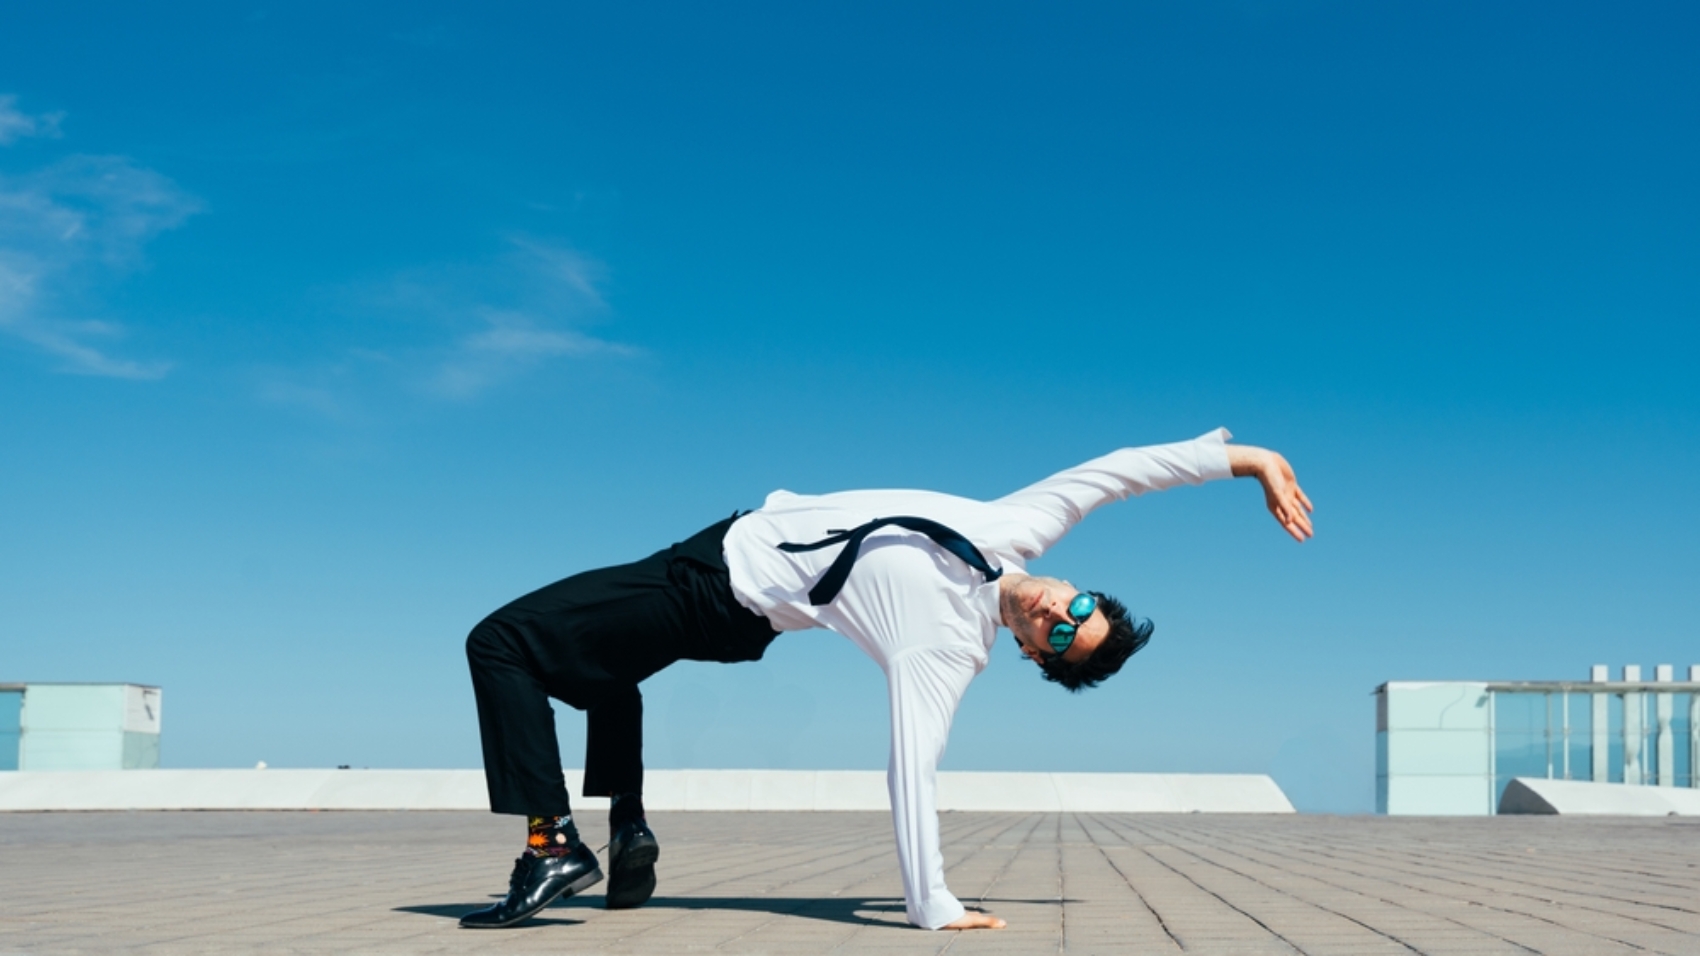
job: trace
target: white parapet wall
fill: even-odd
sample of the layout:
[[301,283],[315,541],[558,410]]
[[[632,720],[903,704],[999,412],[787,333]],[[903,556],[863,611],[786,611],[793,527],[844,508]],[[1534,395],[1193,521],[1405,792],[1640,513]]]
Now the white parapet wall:
[[1656,816],[1700,816],[1700,790],[1681,788],[1519,777],[1510,781],[1501,797],[1498,810],[1501,814]]
[[[0,771],[0,811],[191,810],[488,810],[482,770],[264,770]],[[944,772],[939,775],[938,809],[948,811],[1215,813],[1293,813],[1293,806],[1269,776],[1249,774],[1021,773]],[[645,776],[645,805],[652,810],[719,811],[782,810],[887,811],[889,804],[883,771],[713,770],[648,770]],[[574,805],[586,810],[605,809],[606,798],[577,798]],[[570,792],[580,793],[581,770],[564,771]]]
[[1377,688],[1377,812],[1393,815],[1489,815],[1493,810],[1492,703],[1484,682],[1426,682],[1390,681]]

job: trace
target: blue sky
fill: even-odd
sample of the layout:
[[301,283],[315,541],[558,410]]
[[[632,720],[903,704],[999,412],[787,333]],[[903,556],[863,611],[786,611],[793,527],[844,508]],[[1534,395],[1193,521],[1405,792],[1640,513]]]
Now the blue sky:
[[[489,609],[566,573],[640,557],[782,487],[802,492],[903,485],[991,498],[1114,447],[1186,438],[1218,425],[1287,453],[1318,506],[1315,541],[1287,541],[1243,481],[1178,491],[1102,510],[1034,568],[1116,593],[1157,623],[1156,639],[1122,677],[1075,699],[1041,683],[1008,643],[967,696],[946,768],[1272,772],[1305,809],[1366,812],[1373,805],[1373,686],[1387,679],[1576,679],[1593,663],[1700,663],[1700,508],[1696,504],[1700,283],[1700,14],[1689,4],[1247,3],[1059,5],[175,5],[164,14],[127,5],[39,4],[9,11],[0,38],[0,680],[127,680],[164,685],[167,766],[475,767],[478,735],[460,642]],[[880,672],[836,635],[786,635],[759,665],[679,665],[646,684],[650,766],[879,767],[886,761]],[[581,717],[562,715],[564,763],[582,758]]]

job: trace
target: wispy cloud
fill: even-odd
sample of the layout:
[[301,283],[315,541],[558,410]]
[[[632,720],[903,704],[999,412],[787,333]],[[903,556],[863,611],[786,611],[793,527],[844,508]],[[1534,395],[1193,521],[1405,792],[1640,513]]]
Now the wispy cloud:
[[570,248],[549,245],[523,238],[514,238],[509,241],[523,257],[529,258],[530,264],[543,278],[560,283],[580,298],[582,305],[599,310],[607,307],[599,287],[606,281],[606,268],[598,261],[587,257]]
[[0,146],[7,145],[20,138],[33,137],[57,138],[60,134],[60,125],[64,114],[59,112],[43,114],[28,114],[18,110],[16,95],[0,94]]
[[33,283],[31,275],[0,261],[0,331],[61,359],[64,371],[97,376],[143,380],[161,378],[169,369],[168,363],[142,362],[114,357],[92,344],[91,340],[113,340],[122,337],[122,330],[108,323],[93,321],[44,320],[27,314]]
[[517,236],[509,240],[509,252],[493,264],[493,270],[478,270],[465,290],[477,293],[476,300],[462,300],[447,317],[463,330],[440,357],[428,387],[441,397],[467,399],[503,382],[529,372],[550,361],[596,355],[619,356],[636,354],[636,349],[583,333],[582,327],[603,320],[610,309],[602,290],[608,272],[602,263],[571,248]]
[[442,362],[431,382],[432,390],[446,398],[466,398],[555,358],[599,355],[632,355],[636,349],[592,337],[570,329],[540,326],[538,317],[522,312],[486,308],[478,311],[483,327],[461,338]]
[[259,381],[259,398],[271,404],[308,410],[335,420],[361,419],[358,409],[374,399],[374,389],[389,388],[449,401],[467,401],[561,362],[628,357],[641,353],[637,348],[593,335],[585,329],[606,322],[612,315],[604,291],[608,272],[601,262],[567,246],[527,237],[511,237],[502,252],[483,262],[440,265],[408,272],[341,294],[342,306],[363,327],[391,339],[388,343],[351,349],[335,359],[288,374],[269,372]]
[[347,417],[347,404],[339,396],[337,389],[333,386],[303,381],[294,376],[273,374],[261,376],[258,382],[258,398],[268,404],[307,410],[325,418],[342,419]]
[[[0,334],[58,358],[62,372],[129,379],[156,379],[168,373],[170,363],[126,358],[114,354],[114,346],[126,336],[123,326],[91,315],[86,290],[100,281],[141,266],[145,244],[160,232],[176,227],[197,210],[199,204],[165,177],[121,157],[74,155],[24,175],[0,177]],[[16,111],[14,97],[0,97],[0,145],[26,135],[57,135],[57,117],[31,117]]]

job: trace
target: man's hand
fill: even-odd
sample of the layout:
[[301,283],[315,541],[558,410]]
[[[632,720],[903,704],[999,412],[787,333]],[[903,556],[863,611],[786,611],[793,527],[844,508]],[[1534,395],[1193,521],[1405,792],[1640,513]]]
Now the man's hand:
[[1005,920],[983,912],[969,911],[956,920],[941,928],[953,930],[986,929],[1003,929],[1007,925]]
[[1267,508],[1280,524],[1298,541],[1302,542],[1314,535],[1310,516],[1313,506],[1296,481],[1293,470],[1284,457],[1272,451],[1252,446],[1228,445],[1226,448],[1233,474],[1237,477],[1256,476],[1264,488]]

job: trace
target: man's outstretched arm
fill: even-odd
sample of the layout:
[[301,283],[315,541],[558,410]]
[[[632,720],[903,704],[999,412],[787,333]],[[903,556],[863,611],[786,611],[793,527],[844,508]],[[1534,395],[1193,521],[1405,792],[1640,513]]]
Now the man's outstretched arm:
[[1257,477],[1264,488],[1267,507],[1284,529],[1300,542],[1312,537],[1311,502],[1297,484],[1292,468],[1280,454],[1260,447],[1229,444],[1226,430],[1216,429],[1191,441],[1123,449],[1056,474],[990,504],[1010,516],[1009,546],[1030,560],[1044,553],[1090,512],[1108,502],[1173,487],[1235,477]]
[[1106,503],[1182,485],[1194,485],[1233,476],[1225,445],[1230,436],[1225,429],[1215,429],[1191,441],[1120,449],[1066,470],[990,503],[1009,517],[1010,547],[1030,560],[1041,556],[1088,514]]
[[1301,543],[1314,535],[1310,514],[1314,507],[1298,484],[1292,468],[1283,456],[1270,450],[1253,446],[1227,445],[1226,450],[1234,477],[1256,477],[1263,486],[1267,508],[1286,531]]

